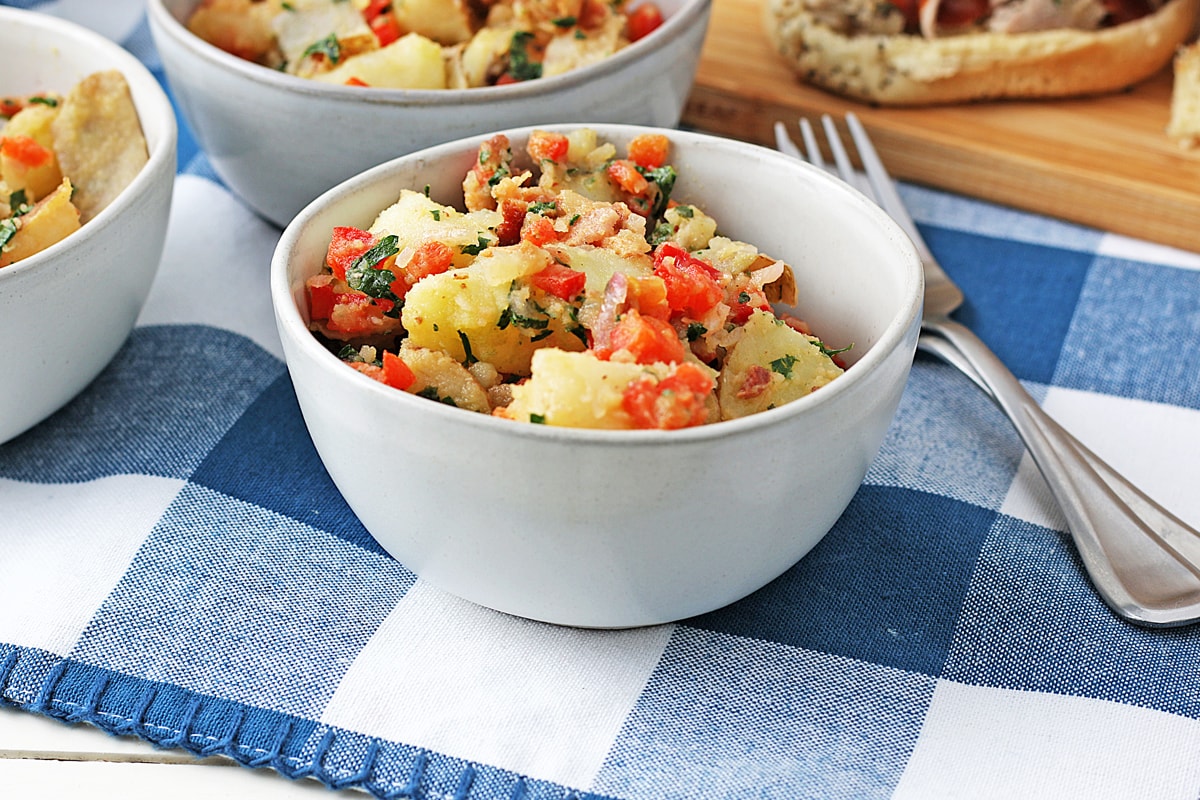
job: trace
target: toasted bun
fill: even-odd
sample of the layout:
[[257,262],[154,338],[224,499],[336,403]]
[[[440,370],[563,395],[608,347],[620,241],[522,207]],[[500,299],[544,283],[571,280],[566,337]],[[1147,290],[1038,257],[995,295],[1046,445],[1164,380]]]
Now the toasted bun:
[[928,39],[915,35],[878,35],[846,36],[823,24],[805,8],[803,0],[764,0],[765,29],[773,45],[802,79],[836,93],[867,102],[884,105],[923,105],[1006,98],[1044,98],[1099,94],[1123,89],[1152,75],[1170,62],[1178,46],[1190,36],[1200,0],[1170,0],[1154,14],[1128,23],[1095,31],[1059,30],[1012,34],[986,32]]
[[1185,149],[1200,149],[1200,43],[1193,43],[1180,49],[1174,60],[1174,79],[1169,121],[1167,129],[1167,135]]

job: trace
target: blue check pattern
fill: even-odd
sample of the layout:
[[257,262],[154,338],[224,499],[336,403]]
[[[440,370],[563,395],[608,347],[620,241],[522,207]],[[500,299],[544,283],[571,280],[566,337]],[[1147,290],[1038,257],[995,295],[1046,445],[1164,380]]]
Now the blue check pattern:
[[[0,594],[15,611],[0,606],[0,702],[34,713],[261,768],[389,798],[648,800],[652,798],[1179,797],[1200,795],[1200,630],[1145,630],[1120,621],[1096,598],[1055,510],[1037,500],[1038,480],[1014,434],[983,394],[946,366],[919,355],[901,408],[867,480],[831,533],[785,575],[738,603],[635,639],[622,632],[571,632],[503,617],[438,594],[381,549],[347,508],[314,453],[278,350],[232,325],[209,324],[181,312],[178,320],[142,320],[109,368],[65,409],[0,450]],[[1171,419],[1172,436],[1142,440],[1166,491],[1186,485],[1200,431],[1200,259],[1081,228],[907,185],[903,191],[933,250],[970,298],[958,317],[977,331],[1039,398],[1090,431]],[[175,207],[185,211],[214,192],[266,240],[278,236],[228,197],[184,127]],[[86,548],[129,547],[118,568],[86,570],[40,539],[55,525],[57,504],[93,504],[98,513],[60,535]],[[473,676],[439,653],[486,647],[479,662],[523,664],[532,678]],[[153,69],[158,63],[144,24],[122,40]],[[199,263],[217,284],[237,270],[267,271],[267,263]],[[580,668],[570,681],[540,660],[542,641]],[[154,510],[143,531],[112,522],[139,502]],[[1127,754],[1120,773],[1096,773],[1110,751]],[[592,710],[563,708],[590,681]],[[530,700],[501,707],[489,699],[528,689]],[[245,301],[260,314],[271,314],[266,295]],[[2,588],[4,584],[41,587],[42,596]],[[166,260],[189,266],[169,240]]]

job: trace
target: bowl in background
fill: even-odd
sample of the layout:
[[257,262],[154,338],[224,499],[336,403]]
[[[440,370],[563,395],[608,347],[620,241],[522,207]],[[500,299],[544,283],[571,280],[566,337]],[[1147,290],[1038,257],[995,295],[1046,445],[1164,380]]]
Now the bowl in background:
[[156,78],[133,56],[106,38],[74,23],[32,12],[0,7],[0,47],[6,66],[0,73],[0,96],[52,91],[64,94],[92,72],[117,68],[127,80],[149,149],[149,160],[129,186],[93,219],[52,247],[0,269],[0,443],[13,438],[49,416],[76,395],[108,364],[130,333],[158,269],[164,245],[176,168],[176,120],[170,102]]
[[[555,623],[592,627],[626,627],[678,620],[726,605],[765,585],[806,554],[830,529],[857,490],[894,415],[912,363],[923,293],[920,260],[903,232],[867,198],[822,171],[765,148],[696,133],[656,130],[669,136],[679,178],[673,198],[699,206],[718,221],[724,235],[745,241],[793,265],[800,299],[796,312],[828,341],[853,341],[847,372],[808,397],[741,419],[674,431],[597,431],[524,424],[461,410],[389,388],[347,367],[308,331],[304,283],[321,270],[333,226],[367,227],[404,189],[428,189],[437,201],[462,208],[462,177],[476,160],[480,136],[395,159],[344,183],[314,201],[284,230],[272,262],[271,293],[287,362],[307,427],[326,468],[349,505],[380,545],[430,583],[473,602],[515,615]],[[594,124],[600,138],[623,146],[644,127]],[[531,128],[506,131],[515,152],[522,150]],[[564,133],[578,126],[548,126]]]
[[149,24],[169,82],[185,120],[222,180],[254,210],[282,228],[315,196],[371,166],[428,146],[491,130],[548,122],[610,122],[672,127],[678,124],[697,66],[711,10],[711,0],[657,0],[666,20],[661,27],[603,61],[555,76],[509,85],[457,90],[401,90],[329,85],[279,72],[224,52],[188,31],[185,24],[200,0],[148,0]]

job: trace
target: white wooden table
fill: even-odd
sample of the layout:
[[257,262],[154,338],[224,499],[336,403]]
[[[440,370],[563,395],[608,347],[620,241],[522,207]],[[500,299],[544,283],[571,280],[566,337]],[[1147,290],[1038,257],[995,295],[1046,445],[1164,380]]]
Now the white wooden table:
[[338,798],[360,800],[370,795],[352,789],[334,793],[314,780],[291,781],[270,770],[250,770],[220,756],[199,761],[181,750],[160,750],[136,738],[112,736],[96,728],[81,724],[72,726],[7,707],[0,707],[0,797],[18,800],[54,800],[74,796],[103,800],[209,800],[216,798],[268,800],[314,800]]

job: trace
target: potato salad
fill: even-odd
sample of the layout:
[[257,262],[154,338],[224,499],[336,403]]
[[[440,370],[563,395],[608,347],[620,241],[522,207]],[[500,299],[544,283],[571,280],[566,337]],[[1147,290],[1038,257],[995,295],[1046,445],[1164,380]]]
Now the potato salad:
[[103,71],[85,77],[64,96],[52,93],[0,98],[0,268],[44,250],[63,239],[100,212],[131,182],[148,160],[148,150],[126,80],[118,71]]
[[191,32],[234,55],[298,76],[331,83],[384,88],[425,89],[461,89],[518,82],[561,73],[602,60],[657,28],[664,19],[653,1],[645,0],[626,12],[622,0],[304,0],[203,0],[187,23]]
[[463,182],[464,209],[441,204],[426,191],[406,190],[366,228],[335,227],[322,272],[306,281],[310,328],[351,367],[396,389],[461,408],[525,423],[604,429],[676,429],[742,417],[804,397],[841,375],[840,349],[817,338],[803,320],[774,312],[772,303],[796,304],[795,280],[791,267],[745,243],[718,235],[717,222],[698,206],[670,199],[678,175],[669,162],[670,141],[662,134],[641,134],[622,153],[587,128],[566,134],[535,130],[526,142],[527,159],[515,157],[507,137],[499,134],[484,143]]

